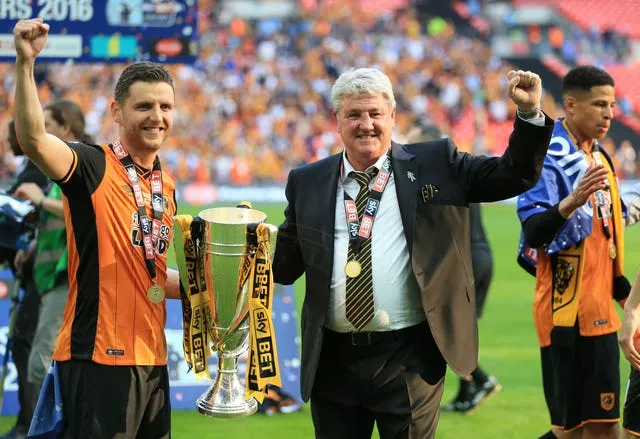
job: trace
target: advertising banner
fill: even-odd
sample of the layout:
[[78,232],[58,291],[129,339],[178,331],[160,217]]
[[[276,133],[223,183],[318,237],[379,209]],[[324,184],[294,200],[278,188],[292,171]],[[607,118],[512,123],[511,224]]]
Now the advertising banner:
[[198,52],[197,15],[197,0],[1,0],[0,5],[0,61],[10,62],[15,59],[12,30],[17,20],[40,17],[50,25],[48,41],[39,58],[43,61],[108,62],[128,63],[137,60],[146,60],[165,63],[179,63],[190,64],[196,61]]

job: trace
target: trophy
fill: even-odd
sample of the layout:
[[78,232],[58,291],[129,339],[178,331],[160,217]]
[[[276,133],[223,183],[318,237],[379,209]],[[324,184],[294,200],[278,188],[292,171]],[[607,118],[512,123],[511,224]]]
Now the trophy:
[[[270,268],[270,249],[274,249],[277,227],[265,223],[266,213],[243,207],[221,207],[202,210],[196,218],[184,215],[177,216],[174,234],[174,243],[183,291],[181,292],[183,309],[185,359],[194,370],[197,377],[208,376],[207,360],[210,348],[218,354],[218,373],[215,381],[205,393],[198,398],[196,405],[198,412],[208,416],[230,418],[251,415],[258,409],[255,397],[261,400],[265,381],[257,386],[259,371],[268,377],[266,382],[279,385],[275,339],[271,320],[269,286],[273,292]],[[238,357],[251,346],[250,357],[247,363],[247,391],[239,379],[237,368]],[[263,353],[265,347],[272,350],[270,358]],[[268,381],[275,376],[276,381]]]

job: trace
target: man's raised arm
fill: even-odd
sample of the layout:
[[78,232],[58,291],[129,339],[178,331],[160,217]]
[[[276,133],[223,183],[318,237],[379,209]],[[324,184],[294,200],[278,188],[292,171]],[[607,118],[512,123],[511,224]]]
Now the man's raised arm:
[[18,143],[25,154],[32,161],[49,177],[53,179],[60,179],[68,173],[74,160],[72,151],[63,141],[52,135],[47,133],[45,129],[44,116],[39,98],[34,76],[35,59],[45,46],[50,25],[44,23],[41,18],[21,20],[14,26],[14,39],[16,54],[16,89],[14,107],[14,118]]

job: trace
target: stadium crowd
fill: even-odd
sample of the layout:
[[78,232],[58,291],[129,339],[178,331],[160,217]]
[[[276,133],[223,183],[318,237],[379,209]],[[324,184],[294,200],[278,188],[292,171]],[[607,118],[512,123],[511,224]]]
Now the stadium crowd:
[[[459,186],[463,187],[468,175],[470,183],[465,196],[476,201],[493,200],[515,195],[515,189],[521,180],[523,186],[539,179],[520,174],[526,166],[540,162],[552,135],[552,119],[547,118],[540,111],[541,106],[552,117],[561,116],[562,110],[548,93],[541,103],[540,77],[534,73],[509,71],[514,68],[495,56],[486,44],[457,34],[453,23],[437,16],[426,18],[420,17],[412,7],[371,15],[360,8],[364,3],[361,1],[317,2],[314,12],[286,21],[270,19],[250,23],[236,18],[224,24],[218,22],[214,1],[201,1],[200,33],[203,47],[199,61],[194,66],[169,66],[176,79],[175,133],[168,141],[161,155],[166,166],[165,168],[181,182],[215,182],[220,184],[247,185],[262,182],[283,182],[292,167],[322,159],[346,147],[350,160],[359,157],[348,135],[360,130],[362,121],[351,122],[353,110],[345,110],[349,106],[341,102],[342,95],[336,100],[336,93],[331,96],[332,83],[352,84],[353,78],[343,79],[354,72],[343,73],[351,67],[377,66],[390,74],[382,77],[397,90],[397,106],[394,108],[393,117],[378,108],[387,109],[382,96],[377,96],[375,91],[373,98],[379,101],[376,108],[367,102],[366,107],[358,99],[371,100],[371,95],[361,95],[363,88],[359,85],[355,96],[345,91],[341,92],[356,104],[351,104],[357,112],[364,108],[363,117],[377,129],[381,127],[382,137],[389,141],[394,119],[397,118],[393,134],[396,141],[410,143],[429,136],[451,135],[460,149],[489,155],[501,155],[508,144],[510,154],[507,159],[466,158],[460,160],[475,160],[476,170],[484,163],[486,166],[474,174],[483,176],[485,171],[495,178],[473,178],[472,166],[467,172],[465,164],[450,166],[462,175]],[[40,36],[32,30],[41,30],[44,25],[37,20],[20,21],[16,27],[17,76],[12,66],[0,66],[4,87],[0,90],[0,105],[5,107],[0,111],[0,125],[8,126],[8,118],[15,113],[16,139],[21,136],[20,147],[49,177],[57,181],[64,175],[58,184],[71,200],[64,208],[68,226],[77,224],[68,219],[85,215],[74,201],[84,197],[84,192],[71,190],[77,189],[79,183],[93,184],[98,181],[97,187],[90,187],[92,201],[100,197],[99,206],[108,206],[114,211],[112,203],[106,203],[109,184],[122,189],[121,177],[108,171],[112,165],[93,151],[93,147],[77,143],[67,145],[50,136],[44,136],[45,131],[52,132],[58,125],[63,129],[68,121],[57,122],[51,102],[60,102],[60,99],[71,99],[80,104],[86,115],[86,128],[79,132],[84,136],[84,131],[98,143],[104,143],[120,135],[124,143],[114,142],[113,150],[104,145],[104,154],[117,153],[116,148],[121,148],[130,160],[125,144],[139,161],[141,155],[147,159],[143,166],[136,171],[134,163],[124,164],[134,175],[142,174],[154,164],[150,182],[151,196],[158,195],[160,214],[163,215],[163,197],[175,200],[173,179],[162,180],[158,158],[143,148],[135,149],[145,143],[127,135],[133,133],[142,137],[136,130],[126,131],[127,125],[135,123],[135,113],[147,111],[140,104],[127,107],[128,103],[145,100],[145,107],[150,100],[146,96],[159,94],[152,103],[165,112],[167,121],[173,122],[173,78],[162,66],[140,63],[129,67],[122,73],[122,65],[83,65],[82,67],[68,63],[54,65],[39,63],[35,72],[39,101],[36,98],[32,80],[25,81],[24,72],[27,65],[31,73],[35,56],[28,57],[36,52],[34,44]],[[602,212],[613,212],[617,226],[623,223],[621,203],[612,164],[597,163],[602,158],[593,142],[596,137],[583,140],[584,131],[588,131],[590,119],[595,114],[587,109],[602,101],[607,106],[603,117],[610,119],[616,99],[613,81],[605,71],[579,72],[566,80],[562,90],[565,96],[566,126],[562,119],[555,122],[554,134],[563,133],[567,142],[583,143],[580,147],[587,155],[594,153],[594,163],[584,180],[587,182],[575,188],[568,184],[566,192],[569,194],[557,204],[542,196],[531,203],[537,208],[546,203],[555,207],[547,209],[547,223],[562,223],[584,204],[592,192],[609,190],[608,206],[602,193],[596,195],[600,218],[596,214],[586,220],[597,223],[602,220],[604,238],[595,237],[608,245],[600,260],[593,259],[592,266],[613,266],[616,280],[622,278],[621,264],[623,247],[619,241],[623,239],[620,231],[616,237]],[[100,262],[100,276],[94,276],[87,269],[69,269],[70,278],[64,278],[60,286],[62,294],[68,290],[71,298],[66,308],[74,308],[80,291],[77,286],[84,284],[77,279],[88,276],[96,280],[96,290],[101,291],[102,285],[109,285],[103,289],[110,294],[119,291],[128,294],[132,283],[119,281],[116,290],[109,289],[112,276],[108,269],[114,265],[104,263],[104,257]],[[467,403],[466,406],[454,405],[451,411],[467,412],[474,408],[491,393],[495,393],[501,387],[495,378],[488,376],[478,368],[471,372],[472,383],[467,376],[460,382],[460,394],[469,385],[477,389],[470,392],[467,398],[456,397],[454,403]],[[616,145],[611,138],[603,139],[609,128],[608,123],[599,140],[612,157],[621,177],[636,177],[637,154],[633,144],[628,139]],[[342,392],[344,386],[337,384],[345,377],[336,378],[335,374],[327,374],[330,378],[315,386],[321,389],[331,389],[325,386],[333,383],[336,390],[316,393],[313,402],[325,399],[320,410],[326,410],[321,423],[318,412],[312,413],[317,431],[320,423],[342,432],[343,427],[351,427],[351,416],[346,417],[343,426],[334,423],[331,410],[341,405],[331,400],[332,395]],[[85,385],[66,384],[65,395],[67,431],[84,431],[86,415],[69,401],[87,401],[87,393],[79,393],[77,389],[87,390]],[[84,373],[75,373],[86,367],[81,351],[59,350],[54,357],[57,360],[61,373],[67,376],[61,380],[72,383],[71,377],[85,376]],[[153,433],[154,436],[170,430],[168,399],[149,402],[161,412],[163,424],[158,426],[146,423],[149,411],[129,403],[127,417],[129,419],[129,413],[144,413],[140,436],[152,434],[147,432],[156,427],[160,433]],[[163,285],[157,284],[154,259],[151,259],[152,269],[147,266],[130,278],[142,278],[146,283],[149,274],[155,283],[144,292],[154,305],[165,299]],[[277,256],[274,263],[275,280],[280,283],[292,283],[303,270],[289,267],[292,264],[286,252],[285,257]],[[123,215],[96,215],[95,230],[118,230],[121,224],[129,225],[129,205],[122,206]],[[289,237],[301,230],[318,230],[312,226],[319,213],[306,211],[307,219],[302,214],[296,218],[289,216],[281,228],[291,225]],[[0,178],[10,178],[21,166],[3,144],[1,149]],[[300,252],[299,243],[305,240],[288,238],[286,230],[280,233],[277,254],[282,255],[283,245],[291,245],[283,248],[294,256],[302,254],[301,261],[314,259]],[[106,248],[105,254],[113,254],[111,245],[116,242],[118,248],[127,248],[137,234],[109,235],[97,249]],[[132,84],[120,86],[127,81],[122,79],[128,71],[136,76],[135,69],[152,69],[162,75],[162,81],[134,79]],[[165,347],[159,343],[157,350],[140,353],[129,348],[115,353],[114,349],[94,348],[105,355],[155,355],[162,362]],[[451,288],[451,282],[443,282],[443,297],[452,297],[448,288],[462,292],[460,303],[475,317],[482,312],[469,307],[469,288]],[[381,324],[382,331],[372,323],[376,332],[361,331],[368,322],[373,322],[373,311],[362,325],[353,324],[359,331],[348,333],[353,334],[367,334],[369,345],[373,337],[388,335],[389,322]],[[439,407],[427,407],[430,416],[434,417],[419,422],[420,438],[435,431]],[[300,406],[294,402],[295,408],[283,404],[286,395],[274,395],[273,406],[263,405],[265,414],[297,410]],[[166,270],[167,298],[179,298],[178,276],[175,270]],[[605,412],[611,410],[620,393],[601,393],[594,399]],[[582,428],[581,423],[596,419],[595,425],[602,419],[590,417],[572,419],[568,422],[564,418],[561,423],[554,420],[554,413],[551,413],[553,425],[561,425],[565,429]],[[356,264],[358,272],[348,271],[349,264],[357,261],[352,259],[345,266],[345,273],[338,279],[357,278],[365,265],[372,265],[364,258]],[[65,324],[68,329],[84,318],[80,313],[86,310],[67,312],[61,334],[65,334]],[[305,174],[305,178],[294,182],[310,192],[318,189],[314,175]],[[618,411],[611,412],[605,419],[612,427],[608,437],[618,437]],[[401,401],[392,409],[385,406],[384,411],[408,406],[403,399],[408,396],[403,377],[398,380],[402,390],[396,394],[402,397]],[[172,224],[176,203],[167,206],[166,218],[155,218],[156,204],[153,204],[154,220],[167,220],[167,224]],[[48,211],[41,188],[32,197],[32,203]],[[45,247],[47,234],[39,235],[36,241],[39,255],[51,252]],[[365,180],[356,198],[367,201],[369,177],[363,172]],[[632,374],[631,395],[640,394],[640,375]],[[109,110],[109,100],[115,84],[118,109],[112,115]],[[399,331],[411,330],[403,334],[413,334],[415,329],[426,329],[423,322],[395,330],[395,338]],[[80,253],[69,252],[69,267],[79,266]],[[135,194],[140,195],[140,181],[127,172]],[[406,428],[404,418],[398,423],[385,421],[383,428]],[[578,203],[575,193],[582,193],[581,187],[589,185],[589,179],[594,179],[593,190],[585,191]],[[434,197],[424,190],[435,189],[434,185],[425,185],[422,190],[423,204]],[[303,399],[308,400],[311,384],[305,387],[304,365],[302,378]],[[332,118],[332,98],[334,107],[338,101],[338,124],[336,128]],[[162,369],[162,364],[149,365],[148,361],[134,358],[135,366],[153,366]],[[606,278],[606,301],[610,301],[610,284],[617,286],[613,279]],[[139,222],[135,226],[144,232],[144,212],[136,214]],[[610,346],[617,351],[615,332],[607,333]],[[425,246],[414,245],[414,248],[420,248],[415,254],[426,255],[425,260],[434,257],[424,250]],[[303,340],[305,327],[320,328],[319,319],[306,326],[307,320],[303,318]],[[373,276],[371,275],[371,286],[367,287],[372,311],[373,310]],[[144,126],[142,131],[163,132],[162,126]],[[374,424],[367,414],[353,424]],[[545,242],[538,243],[530,235],[525,243],[536,242],[533,247],[539,249],[546,245]],[[469,324],[464,314],[458,314],[459,328]],[[343,335],[331,335],[331,328],[322,328],[326,337],[336,337],[338,341]],[[467,237],[465,221],[460,223],[460,237]],[[397,242],[387,238],[384,242],[389,248],[397,248]],[[295,192],[290,186],[294,180],[292,173],[287,185],[287,195]],[[96,407],[103,409],[97,400],[85,405],[92,410]],[[116,419],[120,417],[119,404],[111,405]],[[421,354],[416,356],[421,363],[425,345],[416,345]],[[58,262],[68,258],[57,253],[54,261],[58,270]],[[542,263],[537,271],[547,277],[542,280],[548,281],[553,277],[544,274]],[[37,286],[41,293],[45,292],[51,296],[51,288]],[[437,257],[437,246],[428,240],[431,251]],[[635,404],[626,403],[627,410],[637,413]],[[431,157],[420,163],[435,168]],[[100,376],[108,370],[93,369],[94,376]],[[504,166],[488,166],[486,163],[504,161]],[[429,352],[429,356],[444,352],[441,347]],[[43,117],[37,115],[41,102],[44,106]],[[87,248],[86,242],[75,243],[76,248]],[[406,177],[413,183],[415,176],[409,170]],[[160,178],[159,189],[154,189],[154,178]],[[168,377],[164,377],[161,385],[168,389]],[[317,363],[312,366],[335,364],[337,361]],[[129,385],[129,379],[118,378],[119,383]],[[441,381],[444,373],[444,358],[439,374]],[[400,250],[404,258],[407,248],[401,243]],[[309,282],[308,285],[329,285],[325,282]],[[115,393],[127,396],[128,387]],[[526,227],[522,218],[524,232],[530,231],[532,222]],[[541,438],[556,437],[551,430]],[[601,179],[611,174],[608,186]],[[95,303],[110,303],[98,296]],[[379,149],[380,156],[376,160],[383,160],[384,148]],[[596,328],[609,320],[596,320]],[[66,236],[59,226],[55,229],[60,236]],[[64,341],[57,343],[65,346],[67,334],[59,338]],[[42,134],[37,140],[30,139],[31,134]],[[139,329],[135,325],[129,328],[135,335]],[[389,253],[376,250],[378,258]],[[616,296],[617,291],[613,294],[620,301],[626,300],[626,296]],[[108,387],[115,376],[103,381]],[[4,437],[23,437],[13,435],[15,428]],[[527,157],[526,154],[536,152],[539,157]],[[416,305],[420,318],[424,308]],[[635,431],[637,424],[624,424]],[[335,352],[341,352],[340,343],[336,343]],[[288,213],[297,212],[295,207],[287,208]],[[52,230],[42,222],[41,230]],[[345,286],[345,308],[349,296]],[[157,310],[147,303],[149,309],[143,309],[142,315],[150,309]],[[307,200],[310,197],[297,195],[299,200]],[[355,347],[359,345],[350,337],[350,344]],[[595,86],[591,83],[594,76],[599,82]],[[332,159],[320,161],[318,168]],[[450,223],[445,226],[450,233],[453,230]],[[633,417],[625,413],[625,423]],[[76,237],[75,228],[67,235]],[[609,364],[617,371],[618,362]],[[460,208],[452,202],[443,205]],[[50,212],[55,216],[62,206]],[[132,114],[122,109],[133,107]],[[106,310],[115,316],[117,309]],[[398,176],[404,173],[394,166]],[[565,215],[567,202],[571,211]],[[409,242],[423,244],[423,239]],[[398,319],[406,325],[407,317]],[[55,251],[67,246],[56,245]],[[409,269],[402,270],[404,274],[411,274]],[[65,164],[61,154],[67,153]],[[124,103],[117,99],[125,95]],[[423,285],[419,285],[421,291],[427,291]],[[553,194],[554,182],[549,184]],[[616,375],[613,380],[617,384],[619,376]],[[381,393],[388,402],[391,398]],[[506,139],[513,130],[512,139]],[[361,133],[350,138],[363,137]],[[400,227],[400,221],[395,221],[396,227]],[[37,263],[34,278],[38,276]],[[95,310],[106,308],[96,305]],[[70,345],[75,343],[69,335]],[[361,72],[356,74],[367,75],[371,73]],[[307,339],[317,340],[307,334]],[[406,339],[417,340],[412,335]],[[584,122],[584,130],[578,122]],[[145,209],[142,203],[136,207]],[[66,273],[66,265],[60,269]],[[445,333],[449,325],[443,325]],[[410,431],[418,431],[413,425]],[[295,203],[290,198],[290,207]],[[332,205],[328,212],[335,211]],[[551,298],[549,291],[543,292]],[[345,320],[349,313],[345,309]],[[144,254],[149,251],[148,243]],[[139,257],[131,260],[140,262]],[[351,397],[348,390],[344,395]],[[434,237],[440,234],[432,231]],[[625,288],[631,288],[627,281]],[[310,376],[315,377],[315,369]],[[376,419],[380,431],[380,421]],[[76,433],[68,433],[79,438]],[[319,306],[318,309],[325,309],[325,306]],[[91,171],[98,170],[94,176]]]
[[[353,0],[328,5],[316,4],[312,11],[290,20],[268,19],[252,22],[236,18],[225,24],[219,23],[215,0],[200,1],[199,31],[201,46],[200,60],[194,66],[170,66],[177,80],[176,95],[176,128],[163,154],[169,169],[180,181],[215,182],[219,184],[245,185],[266,182],[284,182],[289,170],[297,165],[323,158],[342,148],[333,123],[329,95],[331,85],[339,73],[348,68],[375,65],[389,73],[396,89],[399,111],[394,137],[398,142],[408,141],[433,126],[453,138],[460,148],[493,155],[500,154],[507,143],[515,110],[506,97],[504,76],[512,67],[493,55],[486,43],[457,35],[453,24],[438,16],[420,20],[413,7],[373,14],[360,8],[361,2]],[[110,65],[41,64],[36,76],[42,103],[63,97],[78,102],[87,115],[87,132],[99,142],[114,138],[115,128],[110,121],[108,96],[123,65]],[[3,80],[0,90],[0,125],[4,131],[13,108],[14,69],[11,64],[0,64],[0,74]],[[615,155],[626,175],[634,175],[636,158],[633,146],[624,144]],[[3,153],[4,163],[0,163],[0,181],[9,177],[15,167],[11,155]],[[547,94],[542,105],[552,117],[558,117],[560,109]]]

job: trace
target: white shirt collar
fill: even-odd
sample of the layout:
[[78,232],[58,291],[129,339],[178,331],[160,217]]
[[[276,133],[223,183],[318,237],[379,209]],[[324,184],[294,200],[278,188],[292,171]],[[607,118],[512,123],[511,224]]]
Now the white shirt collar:
[[[355,171],[355,169],[350,163],[346,155],[346,148],[342,155],[343,168],[343,172],[340,178],[341,183],[344,183],[347,178],[351,178],[349,176],[350,172]],[[380,170],[383,163],[387,155],[388,151],[387,149],[378,159],[374,164],[366,169],[366,171],[373,168]]]

